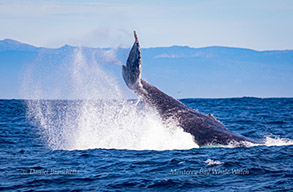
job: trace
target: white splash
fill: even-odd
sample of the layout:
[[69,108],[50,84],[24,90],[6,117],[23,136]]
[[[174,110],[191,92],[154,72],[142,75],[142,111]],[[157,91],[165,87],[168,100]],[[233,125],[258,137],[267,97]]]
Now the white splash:
[[223,164],[223,162],[215,160],[209,159],[208,159],[204,162],[208,165],[205,166],[208,166],[219,165]]
[[292,140],[288,138],[280,138],[280,136],[271,135],[269,136],[264,137],[264,140],[263,144],[257,144],[249,142],[241,142],[231,141],[228,145],[224,145],[216,146],[214,147],[231,148],[239,147],[239,144],[243,145],[247,147],[264,146],[269,146],[267,147],[274,146],[282,146],[293,145],[293,140]]
[[[45,74],[48,73],[41,70],[42,59],[36,64],[30,67],[30,75],[27,79],[24,92],[27,98],[34,98],[34,100],[28,100],[28,118],[32,119],[39,129],[41,134],[47,142],[50,148],[54,150],[58,149],[69,150],[80,150],[97,148],[116,149],[147,150],[161,150],[184,149],[197,148],[198,146],[194,143],[191,135],[185,132],[180,128],[170,124],[167,125],[163,124],[158,114],[153,109],[145,109],[125,100],[120,89],[117,85],[115,78],[100,67],[95,58],[96,52],[86,54],[82,48],[78,48],[73,51],[72,57],[60,63],[56,74]],[[55,98],[62,99],[63,97],[76,99],[74,100],[41,100],[47,98]],[[34,79],[35,73],[42,74],[45,78]],[[111,54],[106,53],[108,61]],[[117,59],[113,55],[113,60]]]
[[280,138],[280,136],[268,136],[266,137],[265,138],[265,145],[268,146],[280,146],[293,145],[293,140],[292,140],[288,138]]

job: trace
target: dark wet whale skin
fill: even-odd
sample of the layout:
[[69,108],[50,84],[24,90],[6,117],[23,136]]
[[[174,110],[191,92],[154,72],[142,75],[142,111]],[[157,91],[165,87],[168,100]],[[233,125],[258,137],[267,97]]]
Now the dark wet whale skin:
[[135,42],[130,52],[129,56],[127,60],[127,65],[122,67],[122,74],[126,84],[131,89],[145,102],[155,107],[161,116],[164,121],[170,118],[175,119],[180,127],[182,127],[184,131],[189,133],[193,136],[194,140],[199,146],[208,145],[213,145],[218,144],[227,145],[232,142],[236,140],[238,146],[245,146],[244,142],[258,143],[257,142],[238,134],[233,132],[225,127],[222,123],[217,120],[211,115],[205,115],[188,107],[179,101],[169,96],[157,88],[145,81],[141,79],[141,54],[139,44],[135,33]]

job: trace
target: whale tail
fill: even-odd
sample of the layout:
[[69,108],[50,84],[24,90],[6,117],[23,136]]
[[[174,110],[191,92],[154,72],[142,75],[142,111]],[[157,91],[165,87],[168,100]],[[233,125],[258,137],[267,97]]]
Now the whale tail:
[[126,65],[127,66],[123,65],[122,68],[122,75],[125,82],[127,86],[131,89],[135,89],[135,87],[140,86],[141,86],[141,53],[139,44],[137,36],[135,30],[134,32],[135,41],[134,43],[129,54]]

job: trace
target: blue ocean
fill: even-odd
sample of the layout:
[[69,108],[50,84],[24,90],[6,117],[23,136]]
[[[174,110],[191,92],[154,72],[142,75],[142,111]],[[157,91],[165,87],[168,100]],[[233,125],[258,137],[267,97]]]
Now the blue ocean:
[[263,145],[251,145],[239,148],[232,145],[224,146],[204,146],[200,148],[193,142],[192,137],[171,123],[167,125],[162,123],[156,112],[135,101],[89,100],[0,100],[0,154],[1,160],[0,191],[152,191],[293,191],[293,98],[256,98],[244,97],[242,98],[214,99],[181,99],[183,103],[192,108],[206,114],[211,113],[228,128],[247,137],[264,142]]

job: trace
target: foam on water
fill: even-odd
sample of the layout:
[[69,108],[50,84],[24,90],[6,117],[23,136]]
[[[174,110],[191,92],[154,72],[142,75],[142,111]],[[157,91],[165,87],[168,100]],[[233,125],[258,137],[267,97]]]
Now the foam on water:
[[205,166],[208,166],[219,165],[223,164],[223,162],[215,160],[209,159],[208,159],[204,162],[208,165]]
[[[28,116],[36,124],[49,147],[54,150],[56,149],[71,150],[77,149],[79,150],[97,148],[107,148],[141,150],[160,150],[187,149],[199,147],[193,141],[192,136],[171,123],[164,124],[157,113],[152,109],[137,106],[135,103],[127,101],[117,85],[115,78],[102,69],[95,59],[98,53],[94,52],[85,54],[82,48],[78,48],[66,59],[59,63],[55,74],[47,74],[49,70],[41,71],[42,59],[40,59],[33,65],[29,67],[29,72],[25,82],[24,89],[25,97],[34,100],[28,100]],[[81,99],[72,101],[60,100],[61,101],[43,100],[47,98],[54,99],[65,99],[70,98]],[[47,78],[34,78],[36,73],[43,74]]]
[[[249,142],[241,142],[240,144],[242,144],[247,147],[264,146],[282,146],[293,145],[293,140],[292,140],[288,138],[280,138],[280,136],[270,135],[271,136],[266,136],[265,135],[263,144],[256,144]],[[239,143],[240,142],[235,142],[231,141],[228,145],[212,146],[215,147],[230,148],[234,148],[239,146]]]
[[293,145],[293,140],[292,140],[288,138],[281,138],[278,136],[268,136],[266,137],[265,138],[265,145],[268,146],[278,146]]

